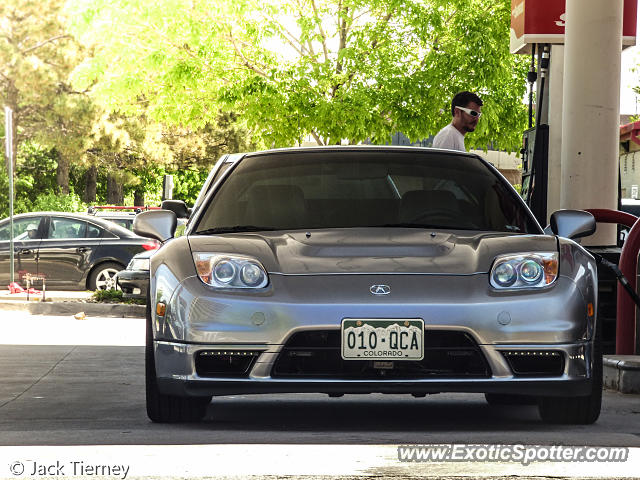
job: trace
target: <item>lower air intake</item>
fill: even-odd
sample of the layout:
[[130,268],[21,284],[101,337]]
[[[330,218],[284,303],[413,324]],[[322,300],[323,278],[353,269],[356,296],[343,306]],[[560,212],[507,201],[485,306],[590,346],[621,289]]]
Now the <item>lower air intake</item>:
[[195,353],[195,365],[197,375],[201,377],[247,377],[251,368],[260,354],[260,351],[235,350],[204,350]]
[[509,364],[515,376],[561,376],[564,371],[564,357],[562,352],[545,350],[515,350],[511,351],[503,351],[501,352]]

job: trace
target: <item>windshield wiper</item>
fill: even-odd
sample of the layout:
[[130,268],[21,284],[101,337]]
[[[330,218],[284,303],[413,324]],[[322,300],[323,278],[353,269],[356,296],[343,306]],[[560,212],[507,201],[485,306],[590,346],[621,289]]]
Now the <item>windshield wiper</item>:
[[277,228],[261,226],[249,225],[242,225],[238,226],[233,226],[217,227],[198,231],[194,234],[207,235],[229,233],[246,232],[267,231],[271,231],[278,230]]

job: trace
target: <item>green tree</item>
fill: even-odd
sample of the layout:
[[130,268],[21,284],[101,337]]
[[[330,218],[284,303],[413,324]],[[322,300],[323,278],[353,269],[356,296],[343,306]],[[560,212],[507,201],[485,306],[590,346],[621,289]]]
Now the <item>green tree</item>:
[[518,147],[526,116],[522,99],[525,93],[527,60],[509,53],[510,0],[178,0],[87,0],[74,3],[74,26],[82,41],[95,48],[95,55],[74,72],[79,86],[95,84],[96,98],[117,103],[119,110],[147,112],[152,118],[165,123],[200,127],[215,120],[220,110],[237,112],[248,129],[268,146],[294,145],[309,134],[320,144],[334,144],[346,139],[354,143],[368,138],[384,143],[398,130],[415,140],[429,136],[450,121],[449,101],[458,90],[476,90],[485,101],[484,116],[475,133],[468,136],[468,146],[484,148],[490,143],[499,148],[512,150]]
[[58,185],[62,193],[69,193],[69,165],[81,155],[83,139],[90,127],[88,100],[82,93],[72,91],[67,82],[68,75],[76,65],[81,54],[79,46],[67,32],[62,12],[64,0],[35,1],[31,0],[6,0],[0,3],[0,100],[14,110],[13,134],[14,152],[19,153],[19,146],[29,140],[36,140],[42,144],[57,147],[56,151],[58,155],[57,168]]

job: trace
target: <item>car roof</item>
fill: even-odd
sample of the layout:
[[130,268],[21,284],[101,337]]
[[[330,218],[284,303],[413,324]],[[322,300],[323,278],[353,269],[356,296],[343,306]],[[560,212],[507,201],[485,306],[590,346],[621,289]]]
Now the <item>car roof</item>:
[[446,153],[447,155],[464,156],[478,158],[484,162],[480,156],[474,153],[428,147],[402,146],[380,145],[332,145],[330,146],[292,147],[273,149],[237,154],[230,158],[225,159],[225,162],[233,162],[245,157],[250,157],[275,154],[290,153],[306,153],[341,152],[383,152],[430,153]]

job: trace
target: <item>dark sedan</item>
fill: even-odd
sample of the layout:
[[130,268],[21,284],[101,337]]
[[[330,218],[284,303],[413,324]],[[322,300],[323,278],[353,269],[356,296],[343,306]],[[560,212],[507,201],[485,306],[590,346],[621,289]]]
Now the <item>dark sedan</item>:
[[116,282],[119,289],[122,290],[124,298],[142,299],[146,300],[149,283],[149,273],[150,257],[156,252],[155,251],[145,251],[134,256],[128,264],[126,269],[119,272],[116,276]]
[[[24,285],[24,277],[27,273],[45,278],[46,288],[91,290],[115,288],[115,274],[124,268],[135,254],[147,250],[152,250],[158,248],[158,243],[138,236],[130,231],[111,222],[87,215],[55,212],[36,212],[14,216],[14,280]],[[10,223],[8,218],[0,221],[0,285],[7,285],[10,280]]]

